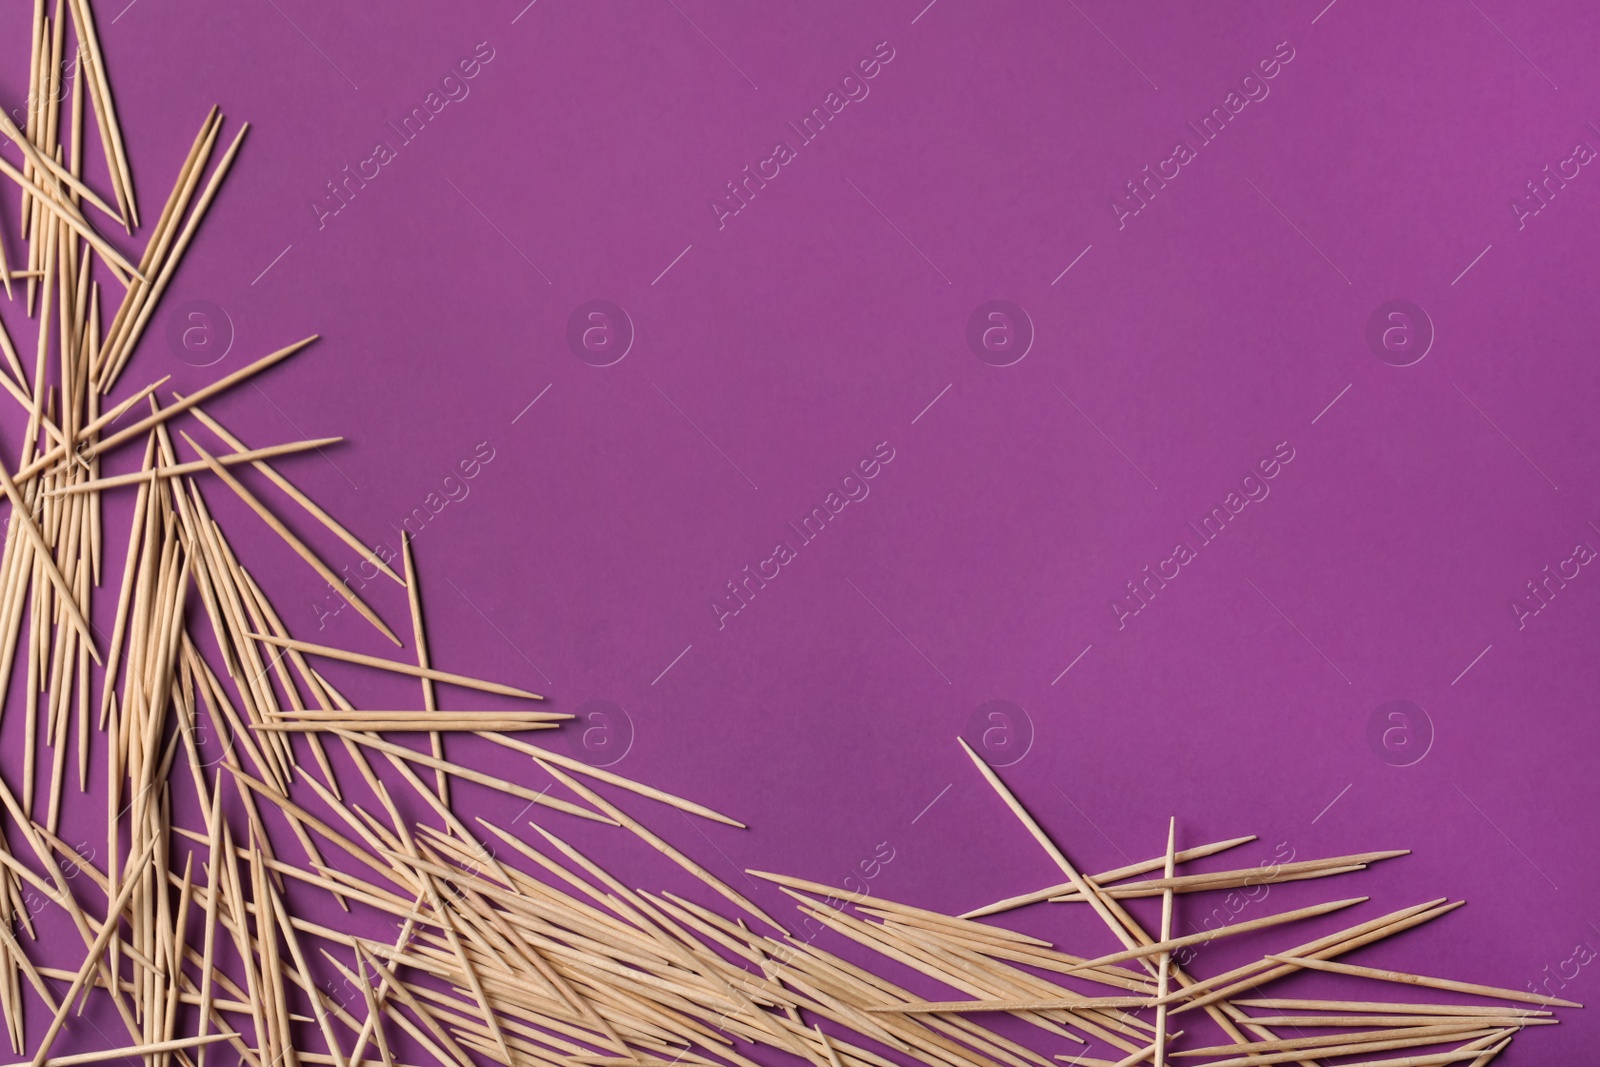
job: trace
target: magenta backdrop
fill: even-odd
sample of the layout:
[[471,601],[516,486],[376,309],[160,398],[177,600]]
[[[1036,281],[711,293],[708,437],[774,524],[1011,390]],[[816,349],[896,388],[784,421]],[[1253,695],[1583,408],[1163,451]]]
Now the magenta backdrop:
[[[745,833],[640,809],[668,837],[774,910],[788,903],[736,873],[753,866],[836,883],[886,851],[871,890],[912,903],[960,910],[1060,879],[967,763],[958,734],[985,752],[1081,867],[1098,870],[1159,854],[1171,813],[1184,844],[1255,832],[1246,862],[1403,846],[1417,853],[1347,880],[1281,889],[1284,905],[1366,892],[1387,910],[1448,893],[1471,904],[1441,923],[1353,959],[1595,1000],[1600,927],[1594,699],[1600,610],[1595,332],[1599,9],[1566,2],[1008,3],[900,0],[752,6],[712,0],[359,5],[121,1],[96,4],[146,220],[151,222],[208,106],[255,126],[233,175],[122,382],[124,392],[166,372],[190,389],[313,331],[322,343],[212,408],[251,445],[333,433],[349,443],[281,467],[370,542],[392,545],[410,515],[438,665],[527,685],[587,717],[589,757],[742,817]],[[297,637],[382,653],[386,645],[247,513],[209,493]],[[1572,1062],[1600,1036],[1592,1011],[1523,1036],[1502,1063]],[[1089,953],[1117,947],[1088,914],[1063,907],[1016,917]],[[624,842],[572,829],[612,867],[650,885],[672,877]],[[3,99],[18,104],[27,5],[9,6]],[[418,698],[410,685],[330,668],[369,707]],[[461,743],[451,752],[497,773],[537,781],[527,762]],[[465,788],[462,808],[510,821],[521,802]],[[364,593],[401,630],[405,594],[381,579]],[[1178,913],[1187,931],[1218,902],[1187,898]],[[795,130],[816,108],[831,121],[809,143]],[[338,566],[357,557],[297,523]],[[814,508],[831,517],[811,542],[799,530]],[[1292,942],[1264,935],[1236,952],[1270,951]]]

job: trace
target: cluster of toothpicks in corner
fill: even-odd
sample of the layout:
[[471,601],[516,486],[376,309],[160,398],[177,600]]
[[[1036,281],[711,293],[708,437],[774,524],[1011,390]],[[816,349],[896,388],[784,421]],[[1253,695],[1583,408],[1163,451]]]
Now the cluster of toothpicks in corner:
[[[1442,898],[1390,911],[1207,978],[1186,973],[1173,953],[1218,937],[1263,937],[1367,902],[1357,896],[1174,937],[1174,896],[1352,874],[1398,851],[1180,874],[1177,869],[1249,843],[1249,836],[1180,849],[1174,824],[1163,856],[1093,876],[1082,873],[976,754],[976,767],[1066,881],[958,916],[849,893],[790,876],[747,871],[797,900],[804,932],[796,933],[652,829],[638,808],[709,835],[744,828],[735,818],[529,741],[571,716],[538,708],[538,693],[438,667],[430,659],[421,585],[408,539],[399,574],[283,474],[281,458],[338,445],[336,436],[250,447],[202,406],[309,347],[302,339],[187,393],[119,384],[239,153],[246,126],[223,145],[221,114],[206,114],[153,227],[141,227],[132,174],[90,0],[34,0],[25,123],[0,112],[0,170],[10,184],[0,216],[0,384],[15,402],[0,419],[0,486],[7,501],[0,579],[0,663],[6,728],[22,734],[0,759],[0,1012],[16,1062],[42,1067],[142,1058],[149,1067],[478,1064],[560,1067],[756,1067],[797,1058],[818,1067],[1041,1067],[1153,1063],[1320,1064],[1332,1057],[1391,1067],[1490,1063],[1522,1028],[1554,1025],[1558,999],[1334,960],[1428,923],[1457,907]],[[294,638],[268,596],[281,576],[250,566],[215,515],[217,501],[276,537],[402,653],[386,658]],[[1080,956],[984,919],[1002,911],[1047,904],[1088,905],[1122,949]],[[406,641],[337,575],[332,553],[355,554],[403,588]],[[1313,969],[1349,982],[1350,1000],[1241,999],[1253,990]],[[348,687],[372,672],[404,676],[412,699],[372,703],[347,696],[322,672],[339,661]],[[461,782],[526,803],[512,825],[497,825],[463,809]],[[661,864],[676,888],[638,889],[611,872],[640,855]],[[86,812],[100,823],[98,847],[71,846],[63,820]],[[1148,933],[1122,902],[1160,896],[1161,927]],[[1385,998],[1371,991],[1385,986],[1450,994],[1448,1004]],[[101,506],[109,494],[126,494],[132,519],[113,530]],[[983,1024],[994,1014],[1031,1024],[1036,1042]],[[488,752],[520,769],[508,779],[477,769]],[[1197,1029],[1212,1023],[1229,1043],[1204,1046]],[[446,710],[468,692],[479,710]],[[35,337],[26,360],[12,337]]]

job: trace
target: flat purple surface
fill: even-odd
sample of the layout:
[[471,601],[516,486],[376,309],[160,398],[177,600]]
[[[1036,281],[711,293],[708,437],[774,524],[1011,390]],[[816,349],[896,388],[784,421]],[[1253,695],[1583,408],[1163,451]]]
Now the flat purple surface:
[[[739,878],[747,866],[839,883],[885,844],[873,893],[958,911],[1060,880],[956,746],[960,734],[985,751],[1076,863],[1092,871],[1158,855],[1172,813],[1183,845],[1255,832],[1244,862],[1409,846],[1416,854],[1338,882],[1283,888],[1282,905],[1370,893],[1364,916],[1449,894],[1468,908],[1351,960],[1599,999],[1600,894],[1595,699],[1600,592],[1596,395],[1600,206],[1599,10],[1577,3],[985,3],[951,0],[757,6],[712,2],[319,5],[293,0],[221,5],[141,0],[97,7],[145,218],[151,222],[208,106],[254,124],[245,151],[123,381],[124,392],[167,372],[189,389],[314,331],[320,344],[211,409],[250,444],[343,433],[347,445],[281,467],[368,541],[393,546],[410,518],[438,665],[543,690],[561,712],[608,700],[625,714],[587,723],[619,771],[738,815],[747,833],[643,811],[664,834],[776,912],[785,899]],[[381,654],[387,646],[250,516],[210,494],[295,635]],[[1503,1064],[1572,1063],[1600,1037],[1593,1009],[1519,1038]],[[596,299],[625,311],[632,345],[617,355],[569,347],[569,317]],[[1088,953],[1117,947],[1089,913],[1060,907],[1017,919]],[[981,359],[967,339],[975,308],[1009,301],[1012,345]],[[411,686],[330,668],[368,706],[417,698]],[[618,872],[669,878],[628,848],[573,830]],[[536,780],[527,762],[463,742],[451,752],[498,774]],[[382,579],[362,590],[398,631],[406,627],[404,591]],[[810,143],[789,126],[849,91],[853,96]],[[462,808],[509,821],[521,803],[467,788]],[[210,315],[210,350],[182,330],[196,308]],[[1180,898],[1181,931],[1219,902]],[[337,566],[356,556],[300,525]],[[1294,943],[1264,935],[1215,959]],[[1211,141],[1196,131],[1215,108],[1228,119]],[[1209,542],[1198,529],[1214,507],[1228,520]],[[810,542],[800,525],[817,508],[830,518]],[[842,82],[877,50],[875,77]],[[14,60],[0,91],[20,103]],[[1405,318],[1368,324],[1392,300]],[[475,77],[441,83],[472,56]]]

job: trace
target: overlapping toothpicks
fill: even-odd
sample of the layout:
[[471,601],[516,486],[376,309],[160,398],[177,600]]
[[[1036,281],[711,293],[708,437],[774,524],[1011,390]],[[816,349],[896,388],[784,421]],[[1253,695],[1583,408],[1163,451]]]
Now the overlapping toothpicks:
[[[200,387],[176,394],[138,358],[149,327],[241,153],[247,126],[226,136],[218,109],[204,116],[153,225],[142,229],[125,133],[90,0],[33,0],[26,116],[0,115],[0,186],[16,190],[16,224],[0,237],[0,386],[8,395],[0,484],[9,508],[0,560],[0,667],[16,732],[0,771],[0,1011],[12,1053],[34,1067],[139,1057],[150,1067],[496,1063],[545,1067],[750,1067],[797,1058],[818,1067],[1016,1067],[1318,1063],[1334,1056],[1393,1067],[1489,1063],[1524,1029],[1556,1024],[1553,996],[1361,963],[1366,945],[1410,945],[1461,902],[1374,902],[1345,883],[1395,850],[1232,868],[1211,857],[1250,845],[1251,836],[1194,844],[1176,819],[1151,859],[1089,875],[993,769],[966,751],[1048,883],[958,915],[852,894],[787,874],[751,871],[734,886],[673,839],[743,829],[736,817],[572,757],[549,737],[570,717],[516,677],[484,678],[451,662],[437,627],[425,626],[427,561],[403,538],[401,572],[290,480],[296,455],[338,446],[337,427],[303,440],[246,443],[206,408],[310,349],[316,337],[296,339]],[[383,656],[308,640],[285,623],[271,596],[287,579],[234,538],[242,525],[281,553],[267,558],[331,585],[390,648]],[[1338,894],[1205,931],[1185,925],[1189,896],[1341,877]],[[1057,945],[988,920],[1027,907],[1076,907],[1099,925],[1084,945]],[[1183,954],[1218,938],[1260,953],[1219,974],[1190,973]],[[641,888],[614,875],[638,853],[661,865],[677,890]],[[406,588],[361,595],[339,576],[347,556]],[[522,806],[515,819],[484,819],[459,801],[480,788]],[[1339,999],[1280,996],[1279,983],[1314,973]],[[98,826],[93,844],[63,837],[70,814]],[[1160,898],[1159,927],[1135,919],[1138,898]]]

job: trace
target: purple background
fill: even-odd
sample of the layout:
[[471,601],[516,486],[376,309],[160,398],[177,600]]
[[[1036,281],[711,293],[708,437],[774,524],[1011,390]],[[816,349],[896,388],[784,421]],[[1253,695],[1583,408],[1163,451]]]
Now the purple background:
[[[1122,3],[826,2],[782,9],[715,2],[322,5],[290,0],[223,5],[141,0],[97,7],[145,218],[152,222],[207,106],[255,125],[237,168],[125,376],[124,393],[165,372],[190,389],[313,331],[322,343],[210,409],[250,444],[343,433],[347,445],[280,466],[368,541],[399,545],[393,528],[484,441],[494,456],[416,540],[436,664],[538,688],[563,712],[603,698],[627,711],[620,771],[736,814],[749,832],[641,815],[782,917],[785,899],[736,876],[750,866],[839,883],[883,842],[895,851],[872,891],[957,911],[1060,880],[955,745],[986,700],[1020,706],[1004,775],[1080,866],[1096,871],[1158,854],[1172,813],[1184,845],[1253,832],[1263,841],[1220,866],[1257,863],[1283,841],[1301,858],[1397,846],[1417,854],[1338,882],[1284,888],[1255,913],[1364,892],[1386,911],[1446,893],[1472,903],[1439,924],[1351,959],[1522,988],[1599,938],[1594,693],[1600,578],[1589,566],[1521,629],[1510,602],[1582,542],[1598,547],[1594,243],[1600,175],[1587,165],[1520,229],[1510,201],[1597,133],[1599,11],[1573,3]],[[243,510],[207,491],[296,636],[382,654],[389,647],[352,610],[324,617],[322,584]],[[720,229],[710,203],[883,40],[895,56],[821,135]],[[1123,229],[1109,205],[1283,41],[1294,60]],[[1280,441],[1295,459],[1121,630],[1110,602],[1159,560]],[[885,440],[895,459],[721,630],[713,602]],[[468,87],[320,228],[315,203],[482,41],[494,52]],[[567,348],[568,315],[594,298],[626,308],[638,336],[622,362],[595,368]],[[987,366],[965,342],[968,315],[991,298],[1024,308],[1037,339],[1015,366]],[[1391,298],[1422,306],[1438,334],[1422,362],[1394,368],[1367,345],[1368,317]],[[220,307],[236,336],[222,363],[192,370],[167,330],[193,300]],[[1522,1036],[1502,1063],[1548,1063],[1596,1041],[1592,1011]],[[1117,947],[1086,911],[1051,906],[1020,919],[1086,953]],[[1420,705],[1410,756],[1369,742],[1369,719],[1391,699]],[[367,707],[416,698],[414,686],[329,668]],[[573,829],[618,871],[671,883],[653,862]],[[1213,948],[1196,971],[1307,939],[1296,934]],[[527,763],[457,741],[455,757],[538,783]],[[521,802],[463,788],[462,808],[509,821]],[[402,632],[405,594],[381,578],[369,600]],[[1180,897],[1179,929],[1194,927],[1216,901]],[[356,561],[341,544],[296,524],[338,566]],[[1596,999],[1592,965],[1562,995]],[[491,706],[447,690],[446,707]]]

